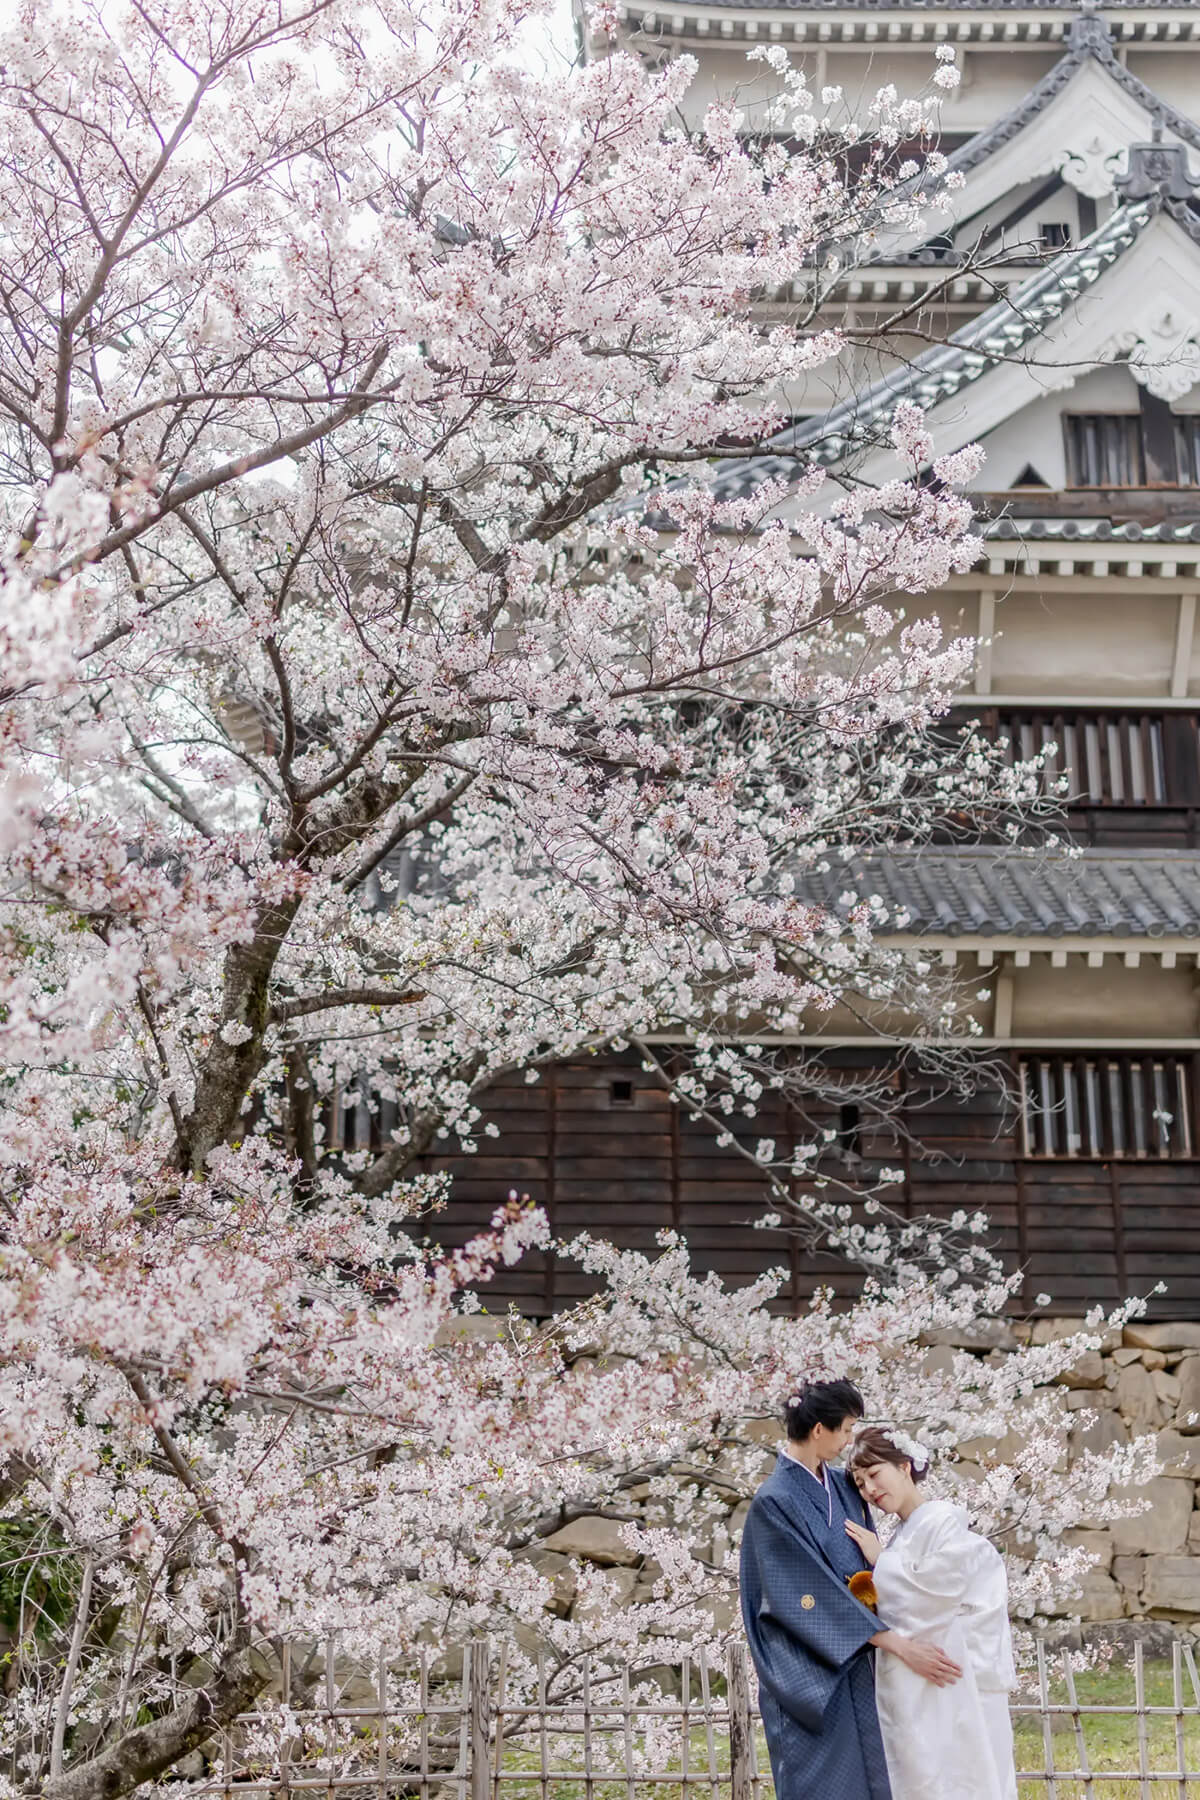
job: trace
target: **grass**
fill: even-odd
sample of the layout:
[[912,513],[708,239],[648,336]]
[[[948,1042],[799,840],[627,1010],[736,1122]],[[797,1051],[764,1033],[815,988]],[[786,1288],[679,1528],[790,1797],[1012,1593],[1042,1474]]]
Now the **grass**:
[[[1103,1715],[1082,1718],[1081,1729],[1088,1762],[1096,1777],[1089,1788],[1080,1780],[1055,1780],[1056,1800],[1083,1800],[1088,1793],[1096,1800],[1139,1800],[1143,1789],[1137,1780],[1104,1779],[1107,1771],[1139,1769],[1139,1750],[1136,1718]],[[1108,1670],[1078,1674],[1075,1691],[1080,1705],[1128,1706],[1133,1704],[1133,1676],[1130,1668],[1120,1661]],[[1160,1774],[1179,1769],[1175,1718],[1159,1716],[1147,1719],[1147,1769]],[[1042,1721],[1020,1716],[1016,1721],[1017,1769],[1045,1770],[1047,1762]],[[1050,1744],[1054,1770],[1077,1770],[1082,1766],[1077,1733],[1072,1718],[1054,1718]],[[1174,1704],[1171,1663],[1147,1659],[1144,1667],[1147,1705],[1169,1707]],[[1185,1784],[1161,1780],[1150,1783],[1149,1793],[1164,1800],[1200,1800],[1200,1777]],[[1200,1771],[1200,1720],[1194,1716],[1183,1721],[1184,1768]],[[1044,1780],[1025,1780],[1019,1785],[1020,1800],[1046,1800],[1050,1784]],[[1051,1703],[1068,1703],[1063,1682],[1051,1683]],[[1184,1704],[1195,1704],[1185,1672],[1183,1687]]]
[[[1080,1721],[1087,1758],[1094,1777],[1090,1784],[1056,1775],[1053,1789],[1042,1775],[1019,1782],[1019,1800],[1073,1800],[1142,1800],[1139,1780],[1113,1779],[1108,1772],[1137,1770],[1140,1762],[1136,1719],[1101,1715]],[[1109,1669],[1076,1675],[1076,1696],[1081,1706],[1132,1706],[1134,1690],[1133,1672],[1122,1660]],[[537,1752],[511,1744],[505,1756],[501,1800],[541,1800]],[[1161,1774],[1179,1768],[1175,1718],[1151,1717],[1147,1722],[1147,1768]],[[1018,1770],[1044,1771],[1048,1765],[1042,1721],[1018,1716],[1015,1731]],[[1061,1716],[1052,1721],[1050,1749],[1054,1771],[1075,1771],[1082,1766],[1074,1720]],[[1147,1659],[1144,1671],[1147,1705],[1171,1707],[1173,1703],[1171,1663]],[[629,1800],[627,1783],[604,1769],[602,1756],[598,1756],[590,1800]],[[547,1781],[546,1800],[589,1800],[587,1786],[577,1777],[557,1772]],[[1146,1791],[1157,1800],[1200,1800],[1200,1776],[1183,1786],[1177,1781],[1154,1781]],[[682,1800],[685,1790],[666,1781],[644,1782],[633,1778],[637,1800]],[[1200,1718],[1184,1720],[1184,1767],[1200,1771]],[[708,1770],[708,1750],[703,1729],[690,1733],[689,1766],[695,1778]],[[760,1739],[758,1753],[762,1800],[773,1800],[765,1742]],[[728,1774],[728,1744],[717,1731],[714,1746],[718,1778]],[[674,1773],[679,1767],[678,1749],[657,1766],[662,1774]],[[698,1781],[687,1790],[691,1800],[707,1800],[710,1788]],[[1051,1703],[1068,1703],[1062,1681],[1051,1683]],[[1193,1700],[1184,1674],[1184,1703]],[[552,1753],[549,1764],[561,1771],[561,1762]],[[611,1741],[619,1757],[619,1737]]]

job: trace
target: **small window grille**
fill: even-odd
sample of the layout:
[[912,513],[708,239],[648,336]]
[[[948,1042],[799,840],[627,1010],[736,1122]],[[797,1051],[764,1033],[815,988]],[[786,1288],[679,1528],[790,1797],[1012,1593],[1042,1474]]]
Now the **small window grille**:
[[610,1104],[615,1107],[633,1106],[634,1096],[634,1085],[632,1079],[618,1078],[612,1080],[610,1084]]
[[[1192,773],[1200,770],[1200,744],[1194,719],[1183,715],[1172,718],[1173,744],[1178,770],[1175,782],[1169,780],[1163,716],[1151,714],[1049,714],[1004,712],[993,716],[995,734],[1009,743],[1008,760],[1027,761],[1044,752],[1042,787],[1045,798],[1058,798],[1064,805],[1104,807],[1163,806],[1191,803]],[[1185,777],[1186,794],[1173,791]]]
[[1020,1057],[1018,1071],[1023,1155],[1028,1158],[1160,1160],[1192,1157],[1191,1082],[1189,1064],[1173,1057],[1041,1056]]
[[1175,443],[1177,478],[1180,486],[1200,486],[1200,415],[1176,416],[1173,420]]
[[1088,415],[1065,415],[1064,422],[1068,487],[1074,488],[1143,487],[1146,483],[1145,458],[1141,414]]
[[371,1147],[378,1137],[377,1123],[379,1102],[370,1092],[365,1080],[356,1080],[343,1087],[336,1088],[320,1107],[320,1115],[325,1128],[323,1148],[327,1151],[350,1152]]
[[1071,229],[1069,223],[1056,221],[1042,221],[1039,226],[1039,238],[1042,249],[1046,251],[1056,251],[1068,247],[1071,242]]

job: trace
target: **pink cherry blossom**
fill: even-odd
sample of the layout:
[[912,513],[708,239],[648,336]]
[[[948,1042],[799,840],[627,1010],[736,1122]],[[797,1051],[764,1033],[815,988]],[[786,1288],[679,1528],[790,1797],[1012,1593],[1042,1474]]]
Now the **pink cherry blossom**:
[[[63,1610],[22,1626],[16,1694],[0,1725],[4,1795],[118,1796],[150,1782],[259,1696],[278,1640],[335,1634],[346,1655],[396,1657],[502,1629],[519,1693],[539,1642],[565,1667],[589,1649],[612,1671],[717,1637],[713,1597],[730,1593],[730,1557],[695,1555],[758,1468],[745,1428],[814,1370],[851,1371],[881,1410],[941,1452],[1026,1421],[1028,1450],[978,1484],[981,1516],[1026,1534],[1016,1597],[1027,1610],[1082,1563],[1059,1534],[1149,1467],[1142,1445],[1056,1467],[1062,1426],[1040,1390],[1080,1354],[1078,1341],[941,1375],[923,1372],[919,1337],[1009,1302],[976,1220],[937,1228],[824,1189],[794,1201],[815,1147],[760,1140],[757,1169],[794,1227],[844,1251],[878,1280],[851,1312],[775,1317],[776,1274],[734,1293],[693,1275],[680,1242],[647,1259],[589,1239],[568,1248],[599,1293],[552,1326],[476,1327],[493,1271],[550,1241],[538,1209],[498,1192],[491,1226],[446,1254],[426,1242],[447,1190],[417,1159],[443,1141],[473,1145],[484,1088],[500,1073],[633,1043],[652,1069],[664,1028],[693,1050],[662,1073],[678,1101],[728,1131],[782,1075],[771,1046],[848,995],[885,999],[935,1036],[962,1020],[963,998],[887,944],[883,901],[855,894],[843,911],[806,898],[805,879],[854,845],[924,841],[948,814],[1013,829],[1039,782],[974,741],[951,755],[930,735],[972,652],[895,605],[971,567],[980,550],[965,501],[903,480],[843,498],[813,469],[715,499],[708,464],[785,426],[779,393],[841,352],[835,333],[760,323],[755,300],[811,282],[815,249],[850,257],[895,184],[891,154],[924,128],[922,104],[883,93],[848,186],[798,70],[766,58],[796,155],[744,137],[723,104],[690,136],[677,123],[691,63],[649,70],[625,52],[542,73],[521,48],[543,8],[514,1],[20,0],[0,33],[0,163],[8,191],[0,272],[0,658],[0,863],[0,1462],[16,1567],[58,1570]],[[530,1552],[561,1523],[638,1487],[652,1499],[630,1540],[663,1571],[625,1611],[603,1598],[562,1618]],[[374,1145],[327,1154],[329,1118],[365,1079]],[[924,421],[902,414],[895,441],[910,463],[927,457]]]

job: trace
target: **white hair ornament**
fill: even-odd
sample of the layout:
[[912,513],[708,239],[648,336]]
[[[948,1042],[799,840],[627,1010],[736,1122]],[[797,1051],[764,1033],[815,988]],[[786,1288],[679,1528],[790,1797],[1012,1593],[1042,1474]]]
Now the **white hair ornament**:
[[928,1467],[930,1459],[929,1449],[917,1439],[900,1428],[889,1424],[868,1425],[865,1421],[854,1434],[856,1438],[864,1431],[870,1429],[877,1431],[887,1439],[904,1458],[910,1462],[914,1471],[923,1471]]
[[888,1428],[889,1439],[910,1462],[914,1470],[921,1471],[927,1468],[929,1461],[929,1451],[917,1439],[899,1429]]

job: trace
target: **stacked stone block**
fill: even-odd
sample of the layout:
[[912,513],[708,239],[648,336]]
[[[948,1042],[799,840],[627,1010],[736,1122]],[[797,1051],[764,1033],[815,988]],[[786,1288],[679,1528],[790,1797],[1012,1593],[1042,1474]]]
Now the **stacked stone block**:
[[[1096,1558],[1081,1595],[1060,1605],[1063,1618],[1078,1615],[1086,1622],[1144,1621],[1147,1634],[1156,1620],[1200,1631],[1200,1323],[1151,1323],[1108,1332],[1099,1349],[1087,1353],[1058,1379],[1065,1409],[1080,1416],[1068,1433],[1068,1456],[1100,1449],[1149,1433],[1156,1437],[1163,1470],[1141,1494],[1149,1508],[1116,1524],[1074,1531],[1067,1541],[1085,1544]],[[622,1519],[597,1515],[575,1519],[523,1554],[555,1582],[552,1609],[561,1616],[583,1616],[588,1602],[577,1595],[570,1558],[601,1568],[611,1597],[627,1604],[649,1597],[658,1567],[644,1566],[622,1541]],[[1044,1320],[1025,1326],[992,1325],[964,1335],[946,1334],[924,1352],[931,1361],[965,1351],[993,1357],[1015,1350],[1022,1342],[1043,1343],[1084,1330],[1081,1320]],[[714,1522],[711,1543],[699,1547],[719,1561],[737,1538],[749,1503],[744,1499]],[[1015,1433],[1010,1439],[961,1446],[965,1463],[1004,1460],[1019,1447]],[[663,1517],[645,1489],[626,1493],[624,1516],[662,1524]],[[764,1443],[762,1475],[768,1472],[779,1425],[760,1420],[747,1433]],[[733,1608],[724,1600],[714,1608],[719,1626],[730,1622]]]

